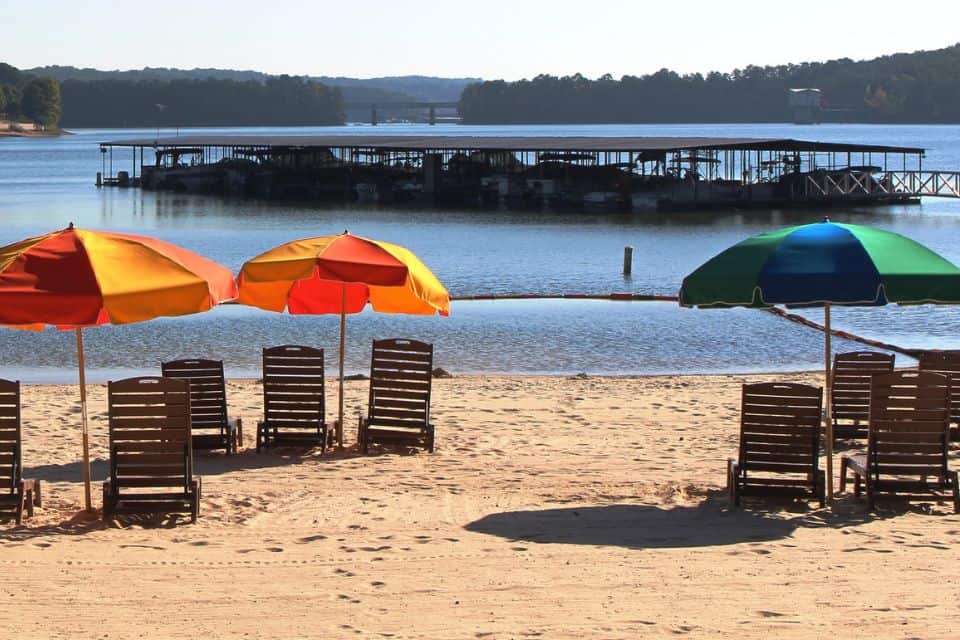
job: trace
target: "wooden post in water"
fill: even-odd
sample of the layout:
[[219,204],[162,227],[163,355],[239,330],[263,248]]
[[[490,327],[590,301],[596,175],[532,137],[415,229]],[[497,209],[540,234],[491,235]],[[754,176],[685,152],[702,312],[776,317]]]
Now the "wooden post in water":
[[624,247],[623,262],[623,275],[627,276],[631,275],[632,271],[632,261],[633,247],[628,245]]

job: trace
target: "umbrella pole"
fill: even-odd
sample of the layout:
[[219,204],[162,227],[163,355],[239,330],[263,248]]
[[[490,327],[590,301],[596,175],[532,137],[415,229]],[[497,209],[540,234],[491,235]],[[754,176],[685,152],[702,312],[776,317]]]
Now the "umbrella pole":
[[826,487],[828,500],[833,500],[833,455],[834,433],[832,416],[831,351],[831,312],[829,302],[824,305],[825,351],[825,399],[826,407],[824,412],[826,443],[825,447],[826,455]]
[[342,292],[340,322],[339,368],[339,411],[336,436],[339,448],[343,449],[343,430],[344,408],[344,371],[345,349],[345,330],[346,324],[345,311],[347,291],[346,284],[342,284]]
[[91,475],[89,455],[88,416],[85,377],[85,364],[82,329],[78,327],[76,333],[78,360],[78,370],[81,404],[83,467],[84,494],[86,511],[92,511],[91,490]]

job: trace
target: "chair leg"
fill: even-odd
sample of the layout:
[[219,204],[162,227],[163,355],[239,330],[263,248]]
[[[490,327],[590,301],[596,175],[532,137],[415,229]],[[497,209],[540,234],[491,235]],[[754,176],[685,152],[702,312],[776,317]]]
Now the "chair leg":
[[191,521],[192,523],[196,523],[199,515],[199,509],[201,497],[201,484],[199,479],[194,479],[192,483]]
[[368,455],[368,445],[366,429],[364,423],[362,415],[359,422],[358,433],[358,447],[362,455]]
[[23,507],[26,511],[27,517],[32,518],[34,515],[34,508],[35,504],[34,499],[34,488],[32,483],[25,485],[24,491],[22,499]]
[[103,520],[106,522],[110,522],[112,518],[114,507],[111,494],[107,483],[104,483],[102,491],[102,502],[103,506],[102,509]]
[[741,499],[738,482],[739,470],[739,465],[737,461],[733,459],[728,459],[728,479],[730,500],[734,507],[740,507],[741,503]]
[[953,472],[952,475],[953,485],[952,490],[953,494],[954,510],[955,513],[960,513],[960,474],[957,472]]
[[846,456],[842,456],[840,463],[840,469],[839,490],[841,493],[845,492],[847,479],[847,473],[849,465],[849,460]]
[[34,506],[38,507],[42,507],[42,503],[41,480],[33,480],[33,502]]
[[826,473],[824,470],[820,470],[817,475],[817,479],[816,494],[817,492],[819,506],[822,508],[826,506],[826,481],[827,483]]
[[15,522],[17,526],[21,525],[23,513],[25,496],[24,486],[22,482],[21,482],[18,488],[18,497],[16,505],[15,518]]

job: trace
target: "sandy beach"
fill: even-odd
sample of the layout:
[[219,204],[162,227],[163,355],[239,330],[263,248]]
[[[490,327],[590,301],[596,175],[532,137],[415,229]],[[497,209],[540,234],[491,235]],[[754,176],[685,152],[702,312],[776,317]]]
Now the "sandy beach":
[[[433,411],[438,432],[437,453],[357,455],[352,451],[322,455],[282,449],[257,456],[250,448],[261,407],[260,386],[254,381],[231,381],[227,387],[232,413],[244,418],[247,450],[238,455],[198,454],[194,465],[205,487],[200,519],[124,521],[112,526],[81,516],[79,403],[75,386],[24,387],[24,460],[28,476],[44,480],[44,507],[21,527],[0,523],[5,637],[13,638],[248,637],[516,638],[651,637],[819,638],[823,637],[954,638],[960,585],[956,566],[960,521],[948,505],[885,506],[873,514],[848,494],[828,509],[797,503],[772,503],[732,512],[724,492],[726,458],[736,452],[739,387],[744,381],[787,380],[817,382],[816,375],[607,378],[525,377],[459,377],[435,381]],[[106,475],[105,386],[90,386],[95,479]],[[347,386],[350,442],[368,383],[354,380]],[[328,407],[334,407],[335,384],[328,385]]]

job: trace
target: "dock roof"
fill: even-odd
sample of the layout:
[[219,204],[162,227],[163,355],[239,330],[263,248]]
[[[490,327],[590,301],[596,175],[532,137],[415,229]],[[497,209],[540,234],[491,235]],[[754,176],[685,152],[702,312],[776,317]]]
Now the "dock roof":
[[456,151],[460,150],[497,151],[663,152],[697,150],[742,150],[814,152],[895,153],[924,153],[924,148],[798,140],[787,138],[684,137],[526,136],[442,136],[324,135],[186,135],[174,137],[147,138],[105,141],[100,144],[105,147],[244,147],[311,148],[360,148],[405,151]]

